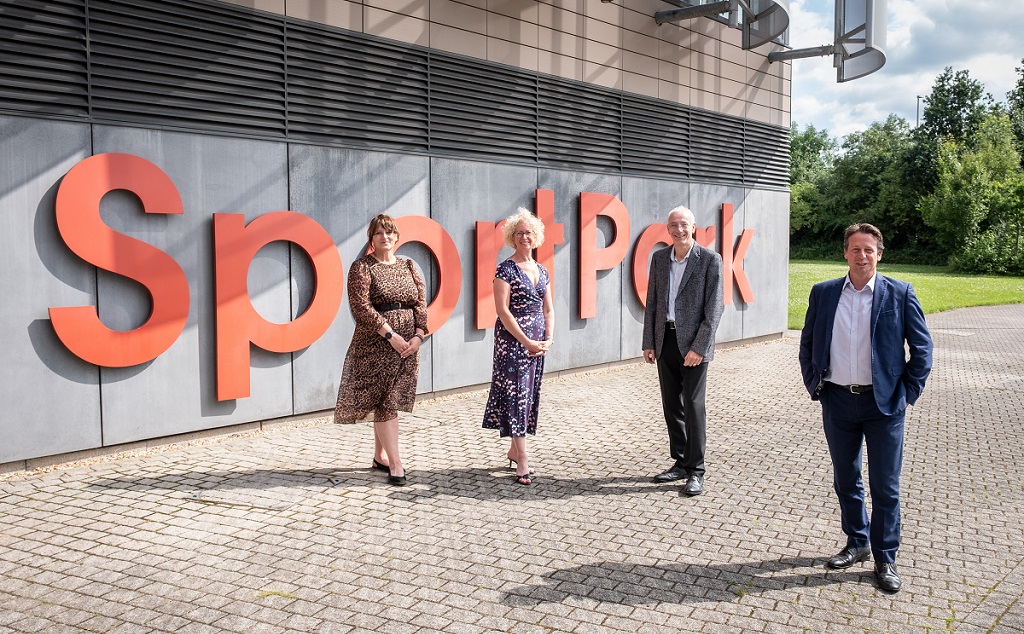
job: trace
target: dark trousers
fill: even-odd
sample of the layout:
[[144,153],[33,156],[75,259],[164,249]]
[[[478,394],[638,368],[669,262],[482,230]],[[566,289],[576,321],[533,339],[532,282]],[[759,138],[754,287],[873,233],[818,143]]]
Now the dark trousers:
[[691,367],[685,367],[682,355],[678,349],[675,329],[667,329],[657,364],[664,415],[668,431],[671,455],[677,468],[685,470],[687,474],[703,476],[705,472],[706,422],[705,396],[706,392],[707,362]]
[[[833,465],[834,488],[840,503],[842,528],[847,537],[847,546],[860,547],[870,546],[876,562],[884,563],[894,562],[900,542],[901,519],[900,515],[899,482],[903,454],[905,413],[887,417],[879,411],[872,392],[855,395],[826,383],[821,395],[824,429]],[[869,484],[872,508],[870,522],[868,518],[862,476],[862,443],[867,447]]]

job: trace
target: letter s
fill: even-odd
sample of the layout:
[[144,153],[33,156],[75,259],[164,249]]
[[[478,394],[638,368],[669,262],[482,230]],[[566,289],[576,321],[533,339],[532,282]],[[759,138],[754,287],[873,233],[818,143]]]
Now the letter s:
[[187,278],[178,263],[166,253],[144,242],[117,232],[106,226],[100,217],[100,201],[110,190],[129,190],[138,196],[146,213],[183,214],[181,198],[170,178],[154,164],[137,156],[108,152],[90,157],[74,166],[63,179],[56,196],[56,221],[59,232],[68,247],[83,260],[98,267],[134,280],[144,285],[152,297],[152,312],[144,324],[130,331],[112,331],[101,322],[94,306],[58,307],[49,309],[50,319],[58,337],[73,354],[93,364],[109,367],[125,367],[144,363],[156,358],[172,345],[186,326],[190,298]]

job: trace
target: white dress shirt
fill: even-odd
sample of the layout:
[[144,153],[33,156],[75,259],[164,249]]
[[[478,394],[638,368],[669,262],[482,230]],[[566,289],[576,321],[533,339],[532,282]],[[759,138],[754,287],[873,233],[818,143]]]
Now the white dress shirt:
[[680,284],[685,272],[689,256],[693,250],[692,244],[682,259],[677,260],[674,245],[670,252],[669,293],[667,311],[667,320],[675,322],[675,299],[678,294]]
[[847,275],[844,282],[834,321],[829,357],[830,372],[826,378],[829,382],[840,385],[868,385],[872,384],[871,361],[871,340],[870,325],[874,285],[876,280],[875,274],[860,291],[856,290]]

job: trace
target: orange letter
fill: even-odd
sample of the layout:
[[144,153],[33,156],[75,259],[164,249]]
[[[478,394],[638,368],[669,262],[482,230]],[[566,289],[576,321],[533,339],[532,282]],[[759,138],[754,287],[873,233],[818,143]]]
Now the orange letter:
[[498,223],[480,221],[476,223],[476,328],[485,329],[493,327],[496,319],[496,313],[493,296],[493,281],[496,270],[496,259],[504,243],[503,236],[504,219]]
[[730,203],[723,203],[721,210],[722,222],[722,241],[724,304],[728,305],[733,303],[732,287],[734,279],[742,300],[746,303],[751,303],[755,301],[749,282],[742,267],[742,263],[754,232],[750,229],[746,229],[741,233],[734,251],[732,234],[734,206]]
[[100,214],[100,200],[110,191],[126,189],[138,196],[146,213],[183,214],[180,196],[170,178],[154,164],[136,156],[117,153],[94,155],[78,163],[64,178],[57,193],[55,207],[58,230],[68,247],[86,262],[141,283],[150,292],[153,310],[146,322],[136,329],[122,332],[109,329],[100,321],[95,306],[49,308],[49,315],[57,336],[73,354],[93,364],[110,367],[127,367],[154,360],[174,343],[185,327],[189,308],[189,286],[184,272],[172,257],[151,245],[112,230],[103,223]]
[[716,226],[711,226],[706,228],[696,228],[694,239],[697,243],[706,248],[714,250],[714,245],[716,238]]
[[543,190],[536,190],[535,214],[542,222],[545,228],[545,241],[537,250],[537,261],[547,269],[549,274],[549,283],[548,292],[553,293],[555,273],[554,246],[564,244],[564,225],[555,223],[554,210],[554,192],[550,190]]
[[[296,351],[310,345],[326,331],[336,315],[341,302],[344,280],[341,260],[332,237],[313,219],[292,211],[276,211],[260,216],[246,226],[242,214],[213,214],[216,302],[217,396],[220,401],[248,397],[250,393],[250,342],[266,350],[282,353]],[[262,318],[251,303],[247,287],[248,269],[255,254],[264,246],[275,241],[287,241],[295,244],[305,251],[312,263],[315,280],[314,294],[306,311],[294,320],[284,324],[271,323]]]
[[430,250],[437,262],[439,278],[435,300],[428,305],[428,331],[434,334],[448,319],[457,305],[461,289],[462,279],[461,262],[455,243],[446,231],[433,219],[421,216],[403,216],[394,219],[401,235],[416,236],[404,242],[420,242]]
[[[580,318],[596,317],[596,292],[597,270],[610,270],[619,265],[624,258],[628,249],[629,229],[629,219],[628,212],[622,202],[613,195],[582,192],[580,203]],[[615,231],[615,237],[609,245],[601,249],[596,248],[597,234],[597,215],[604,215],[611,218]]]
[[665,224],[652,224],[645,229],[637,240],[634,252],[632,272],[633,276],[634,289],[642,306],[646,307],[646,297],[649,280],[649,270],[648,261],[650,252],[659,244],[671,245],[672,241]]

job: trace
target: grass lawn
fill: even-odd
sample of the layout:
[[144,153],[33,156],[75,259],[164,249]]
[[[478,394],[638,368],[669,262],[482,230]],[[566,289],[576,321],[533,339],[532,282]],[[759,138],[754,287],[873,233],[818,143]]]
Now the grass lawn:
[[[911,265],[888,264],[884,260],[877,266],[880,273],[912,284],[926,314],[964,307],[1018,303],[1024,303],[1024,278],[1017,277],[984,276],[950,273],[946,267]],[[789,286],[788,327],[793,330],[802,328],[810,288],[817,282],[844,276],[848,269],[845,260],[834,261],[790,261],[789,266]]]

